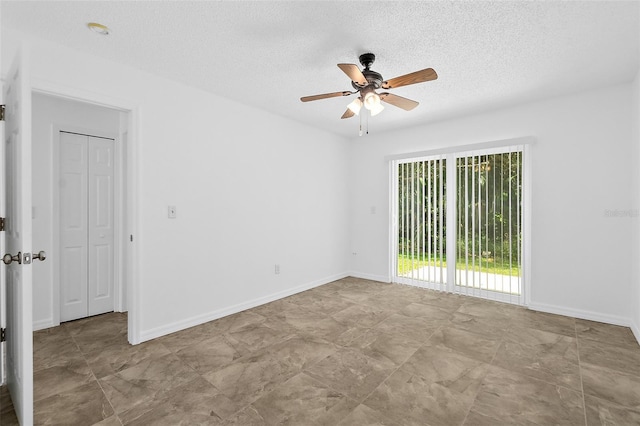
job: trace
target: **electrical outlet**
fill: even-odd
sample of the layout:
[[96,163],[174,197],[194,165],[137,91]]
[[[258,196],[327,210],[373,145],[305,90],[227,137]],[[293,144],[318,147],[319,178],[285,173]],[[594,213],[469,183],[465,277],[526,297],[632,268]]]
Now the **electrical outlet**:
[[280,266],[279,264],[275,264],[274,271],[275,274],[280,274]]
[[173,219],[177,217],[176,206],[168,206],[168,218],[169,218]]

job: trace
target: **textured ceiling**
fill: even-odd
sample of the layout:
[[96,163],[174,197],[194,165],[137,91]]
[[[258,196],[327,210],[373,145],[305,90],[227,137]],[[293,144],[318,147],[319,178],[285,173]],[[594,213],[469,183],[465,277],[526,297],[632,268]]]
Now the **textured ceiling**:
[[[421,102],[417,108],[407,113],[388,104],[381,114],[370,119],[370,130],[375,133],[588,89],[631,81],[639,68],[640,2],[595,1],[583,2],[440,2],[305,2],[234,2],[176,1],[168,2],[60,1],[2,1],[2,25],[192,85],[350,138],[358,134],[358,118],[339,120],[351,98],[333,98],[302,104],[301,96],[352,89],[349,80],[335,64],[358,63],[358,54],[371,51],[378,57],[372,68],[387,79],[431,66],[438,72],[438,80],[391,90],[396,94]],[[85,28],[89,20],[109,25],[113,34],[102,38]]]

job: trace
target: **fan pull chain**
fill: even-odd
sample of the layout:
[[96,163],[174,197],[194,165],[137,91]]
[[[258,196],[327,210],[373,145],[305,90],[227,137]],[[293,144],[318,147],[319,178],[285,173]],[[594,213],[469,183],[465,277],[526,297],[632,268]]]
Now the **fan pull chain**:
[[363,135],[362,124],[362,115],[364,114],[360,114],[359,117],[359,136],[361,137]]
[[369,132],[369,120],[370,112],[368,113],[366,113],[366,133],[368,136]]

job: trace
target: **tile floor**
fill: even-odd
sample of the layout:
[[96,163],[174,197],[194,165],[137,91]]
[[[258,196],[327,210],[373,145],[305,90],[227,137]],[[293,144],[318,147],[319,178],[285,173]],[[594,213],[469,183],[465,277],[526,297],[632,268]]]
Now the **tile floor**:
[[[114,313],[68,323],[59,327],[34,333],[35,423],[41,424],[90,425],[164,425],[193,424],[230,425],[551,425],[640,425],[640,348],[628,328],[530,311],[519,307],[410,287],[346,278],[300,294],[136,346],[126,344],[126,315]],[[5,389],[0,392],[0,420],[4,426],[16,421]]]

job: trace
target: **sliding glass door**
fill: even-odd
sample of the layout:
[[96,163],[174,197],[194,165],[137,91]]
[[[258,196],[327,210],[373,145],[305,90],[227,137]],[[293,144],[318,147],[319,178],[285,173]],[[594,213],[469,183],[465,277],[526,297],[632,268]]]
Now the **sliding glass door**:
[[445,154],[395,161],[392,168],[393,178],[393,260],[394,282],[523,304],[523,222],[524,146],[514,146],[500,149]]

